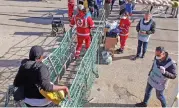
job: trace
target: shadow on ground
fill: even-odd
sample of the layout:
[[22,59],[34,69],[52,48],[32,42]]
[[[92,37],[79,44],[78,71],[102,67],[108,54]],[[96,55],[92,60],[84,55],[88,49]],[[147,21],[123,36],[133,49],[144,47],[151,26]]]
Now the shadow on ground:
[[[27,37],[18,42],[10,48],[9,49],[5,54],[0,57],[0,82],[1,88],[2,90],[6,90],[9,84],[11,84],[13,81],[17,71],[18,71],[18,66],[19,68],[22,59],[28,58],[28,54],[31,47],[35,45],[39,45],[43,47],[45,50],[45,55],[43,56],[47,56],[48,55],[58,47],[63,37],[54,37],[54,38],[46,36],[46,37],[41,36],[33,37],[33,39],[29,36],[27,36]],[[0,103],[1,103],[5,100],[4,99],[3,97],[5,96],[4,94],[0,94],[1,95],[0,99]],[[23,35],[20,33],[19,33],[19,34]],[[14,59],[15,58],[17,59]]]
[[9,1],[13,1],[26,2],[42,2],[44,0],[6,0]]
[[[60,9],[57,9],[53,10],[41,10],[37,11],[29,10],[29,12],[35,12],[44,13],[42,16],[38,17],[32,17],[26,16],[24,17],[29,17],[27,18],[13,19],[9,19],[12,20],[24,22],[29,23],[41,24],[46,25],[52,24],[51,23],[53,19],[52,15],[56,17],[56,16],[61,18],[61,19],[65,24],[69,24],[68,18],[63,16],[65,14],[69,11],[67,10]],[[13,16],[23,17],[23,16],[19,15],[10,15]],[[7,15],[6,13],[5,15]]]
[[116,57],[114,55],[113,60],[114,61],[125,59],[129,59],[130,61],[131,57],[136,56],[134,55],[128,55],[130,56],[126,56]]
[[86,107],[135,107],[135,104],[123,104],[109,103],[89,103],[84,106]]

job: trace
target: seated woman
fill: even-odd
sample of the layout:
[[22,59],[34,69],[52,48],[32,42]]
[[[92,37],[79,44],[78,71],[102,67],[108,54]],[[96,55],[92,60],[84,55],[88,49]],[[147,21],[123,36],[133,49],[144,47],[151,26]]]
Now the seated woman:
[[25,97],[24,101],[28,108],[29,107],[51,107],[56,105],[51,102],[44,97],[43,97],[39,91],[37,85],[41,87],[43,90],[51,92],[53,91],[57,91],[64,90],[67,94],[69,97],[69,91],[67,87],[65,86],[59,86],[55,85],[50,82],[50,74],[46,65],[42,63],[43,55],[44,52],[42,47],[40,46],[33,46],[30,51],[29,55],[29,59],[24,59],[21,63],[21,65],[17,74],[14,81],[13,85],[16,87],[23,87],[24,89],[24,97]]

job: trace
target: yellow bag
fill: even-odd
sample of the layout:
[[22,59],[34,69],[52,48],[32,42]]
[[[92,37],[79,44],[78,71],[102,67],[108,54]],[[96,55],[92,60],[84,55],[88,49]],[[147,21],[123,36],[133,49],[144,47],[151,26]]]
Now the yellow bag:
[[56,104],[61,104],[61,103],[64,99],[65,98],[65,94],[63,90],[56,92],[47,92],[42,89],[40,89],[40,93],[47,99],[51,101]]
[[87,0],[84,0],[84,7],[87,8],[88,8],[88,4]]

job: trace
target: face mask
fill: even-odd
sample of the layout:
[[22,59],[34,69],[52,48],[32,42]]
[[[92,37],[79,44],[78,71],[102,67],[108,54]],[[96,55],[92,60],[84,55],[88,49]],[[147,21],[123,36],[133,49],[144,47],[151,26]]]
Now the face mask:
[[148,20],[144,20],[144,23],[148,23],[150,21]]
[[156,59],[159,60],[162,58],[158,56],[157,57],[156,55]]
[[126,16],[122,16],[121,19],[126,19],[127,17]]

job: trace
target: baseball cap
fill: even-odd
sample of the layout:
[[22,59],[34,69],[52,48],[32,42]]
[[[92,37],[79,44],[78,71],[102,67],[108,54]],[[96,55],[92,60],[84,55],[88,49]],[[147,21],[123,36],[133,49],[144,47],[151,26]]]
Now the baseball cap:
[[157,48],[156,46],[156,51],[165,52],[165,51],[164,47],[160,46],[158,46]]
[[29,58],[30,60],[34,60],[38,59],[43,55],[44,51],[44,49],[40,46],[34,46],[30,49]]

